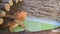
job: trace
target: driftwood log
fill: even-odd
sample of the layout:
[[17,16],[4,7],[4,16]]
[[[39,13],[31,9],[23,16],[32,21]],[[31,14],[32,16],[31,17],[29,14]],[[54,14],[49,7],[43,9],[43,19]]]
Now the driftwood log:
[[0,17],[2,17],[6,16],[6,12],[2,10],[0,10]]
[[13,5],[13,1],[11,0],[0,0],[0,3],[9,3],[10,7],[11,6]]
[[0,3],[0,9],[3,9],[7,11],[10,11],[10,5],[7,3]]
[[14,3],[18,3],[19,0],[13,0]]
[[22,2],[24,0],[19,0],[19,2]]

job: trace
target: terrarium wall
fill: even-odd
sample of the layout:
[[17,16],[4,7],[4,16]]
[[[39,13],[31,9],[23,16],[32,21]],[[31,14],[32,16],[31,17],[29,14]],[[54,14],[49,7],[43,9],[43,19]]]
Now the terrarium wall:
[[59,22],[60,18],[60,0],[24,0],[23,7],[28,13],[28,15],[37,17],[42,18],[46,18],[54,20],[58,20]]

